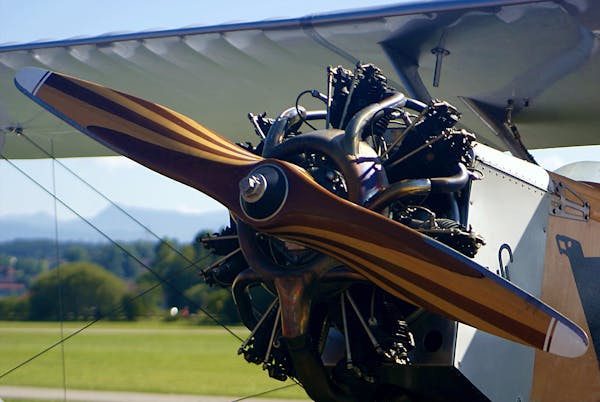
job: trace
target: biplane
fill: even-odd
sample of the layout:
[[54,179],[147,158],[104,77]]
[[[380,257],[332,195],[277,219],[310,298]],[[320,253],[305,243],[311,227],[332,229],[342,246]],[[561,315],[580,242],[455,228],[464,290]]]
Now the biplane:
[[427,1],[288,19],[5,46],[0,48],[1,152],[5,158],[34,158],[19,135],[26,133],[53,157],[122,155],[211,196],[230,210],[231,226],[202,243],[222,258],[203,272],[209,283],[231,288],[243,323],[252,331],[238,352],[277,379],[295,378],[315,401],[600,401],[600,189],[593,163],[581,165],[577,181],[539,168],[528,149],[599,144],[600,4],[590,1]]

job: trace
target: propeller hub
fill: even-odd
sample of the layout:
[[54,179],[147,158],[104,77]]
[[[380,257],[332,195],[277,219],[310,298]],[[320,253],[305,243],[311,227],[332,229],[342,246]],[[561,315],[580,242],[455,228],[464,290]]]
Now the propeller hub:
[[263,221],[269,219],[278,213],[283,206],[287,198],[288,192],[288,183],[286,175],[280,167],[272,164],[265,164],[258,167],[252,171],[239,182],[240,196],[240,204],[242,209],[246,216],[256,221]]

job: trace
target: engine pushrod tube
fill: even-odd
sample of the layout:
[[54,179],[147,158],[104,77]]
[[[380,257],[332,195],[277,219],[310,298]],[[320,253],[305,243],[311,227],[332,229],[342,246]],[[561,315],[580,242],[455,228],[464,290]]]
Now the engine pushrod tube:
[[259,328],[261,327],[269,313],[270,313],[278,302],[278,298],[275,298],[256,325],[250,334],[239,348],[238,354],[242,352],[243,350],[249,343],[255,335]]
[[[246,327],[254,329],[254,333],[260,325],[260,323],[254,315],[251,300],[249,296],[249,289],[253,286],[260,286],[263,282],[261,276],[252,269],[246,269],[246,270],[238,274],[233,283],[232,288],[232,295],[243,323]],[[272,304],[264,314],[260,321],[264,320],[264,318],[270,311],[278,300],[278,298],[275,298]]]
[[362,326],[370,340],[373,346],[378,354],[382,354],[383,352],[382,348],[372,332],[367,325],[363,317],[351,296],[349,291],[346,291],[345,294]]

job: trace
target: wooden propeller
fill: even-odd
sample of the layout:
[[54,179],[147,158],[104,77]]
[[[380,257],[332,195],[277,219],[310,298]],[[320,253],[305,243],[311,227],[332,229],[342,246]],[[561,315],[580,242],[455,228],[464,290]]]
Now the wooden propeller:
[[115,151],[167,176],[202,191],[222,203],[238,217],[256,230],[305,245],[337,259],[358,272],[389,293],[429,310],[470,325],[495,335],[562,356],[578,357],[587,351],[588,341],[586,333],[574,323],[536,298],[453,250],[405,226],[367,209],[335,196],[316,184],[306,172],[292,164],[274,159],[265,159],[248,152],[188,118],[164,107],[112,89],[55,72],[34,68],[25,68],[17,73],[15,83],[21,91],[48,110],[79,130]]

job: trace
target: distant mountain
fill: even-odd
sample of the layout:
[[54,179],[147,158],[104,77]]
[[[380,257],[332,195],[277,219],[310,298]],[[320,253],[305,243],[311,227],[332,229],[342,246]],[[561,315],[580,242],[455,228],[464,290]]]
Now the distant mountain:
[[[128,213],[150,230],[152,234],[135,222],[115,206],[110,206],[88,220],[98,231],[82,220],[64,221],[59,221],[58,230],[59,239],[65,241],[69,240],[86,241],[107,241],[106,237],[98,232],[101,231],[114,240],[130,241],[143,239],[152,240],[154,235],[176,239],[183,242],[193,241],[195,235],[202,230],[215,231],[229,223],[228,211],[224,209],[198,213],[185,213],[174,211],[148,209],[133,207],[123,207]],[[14,215],[0,216],[0,242],[16,239],[55,238],[55,230],[54,217],[44,213],[37,213],[29,215]]]

